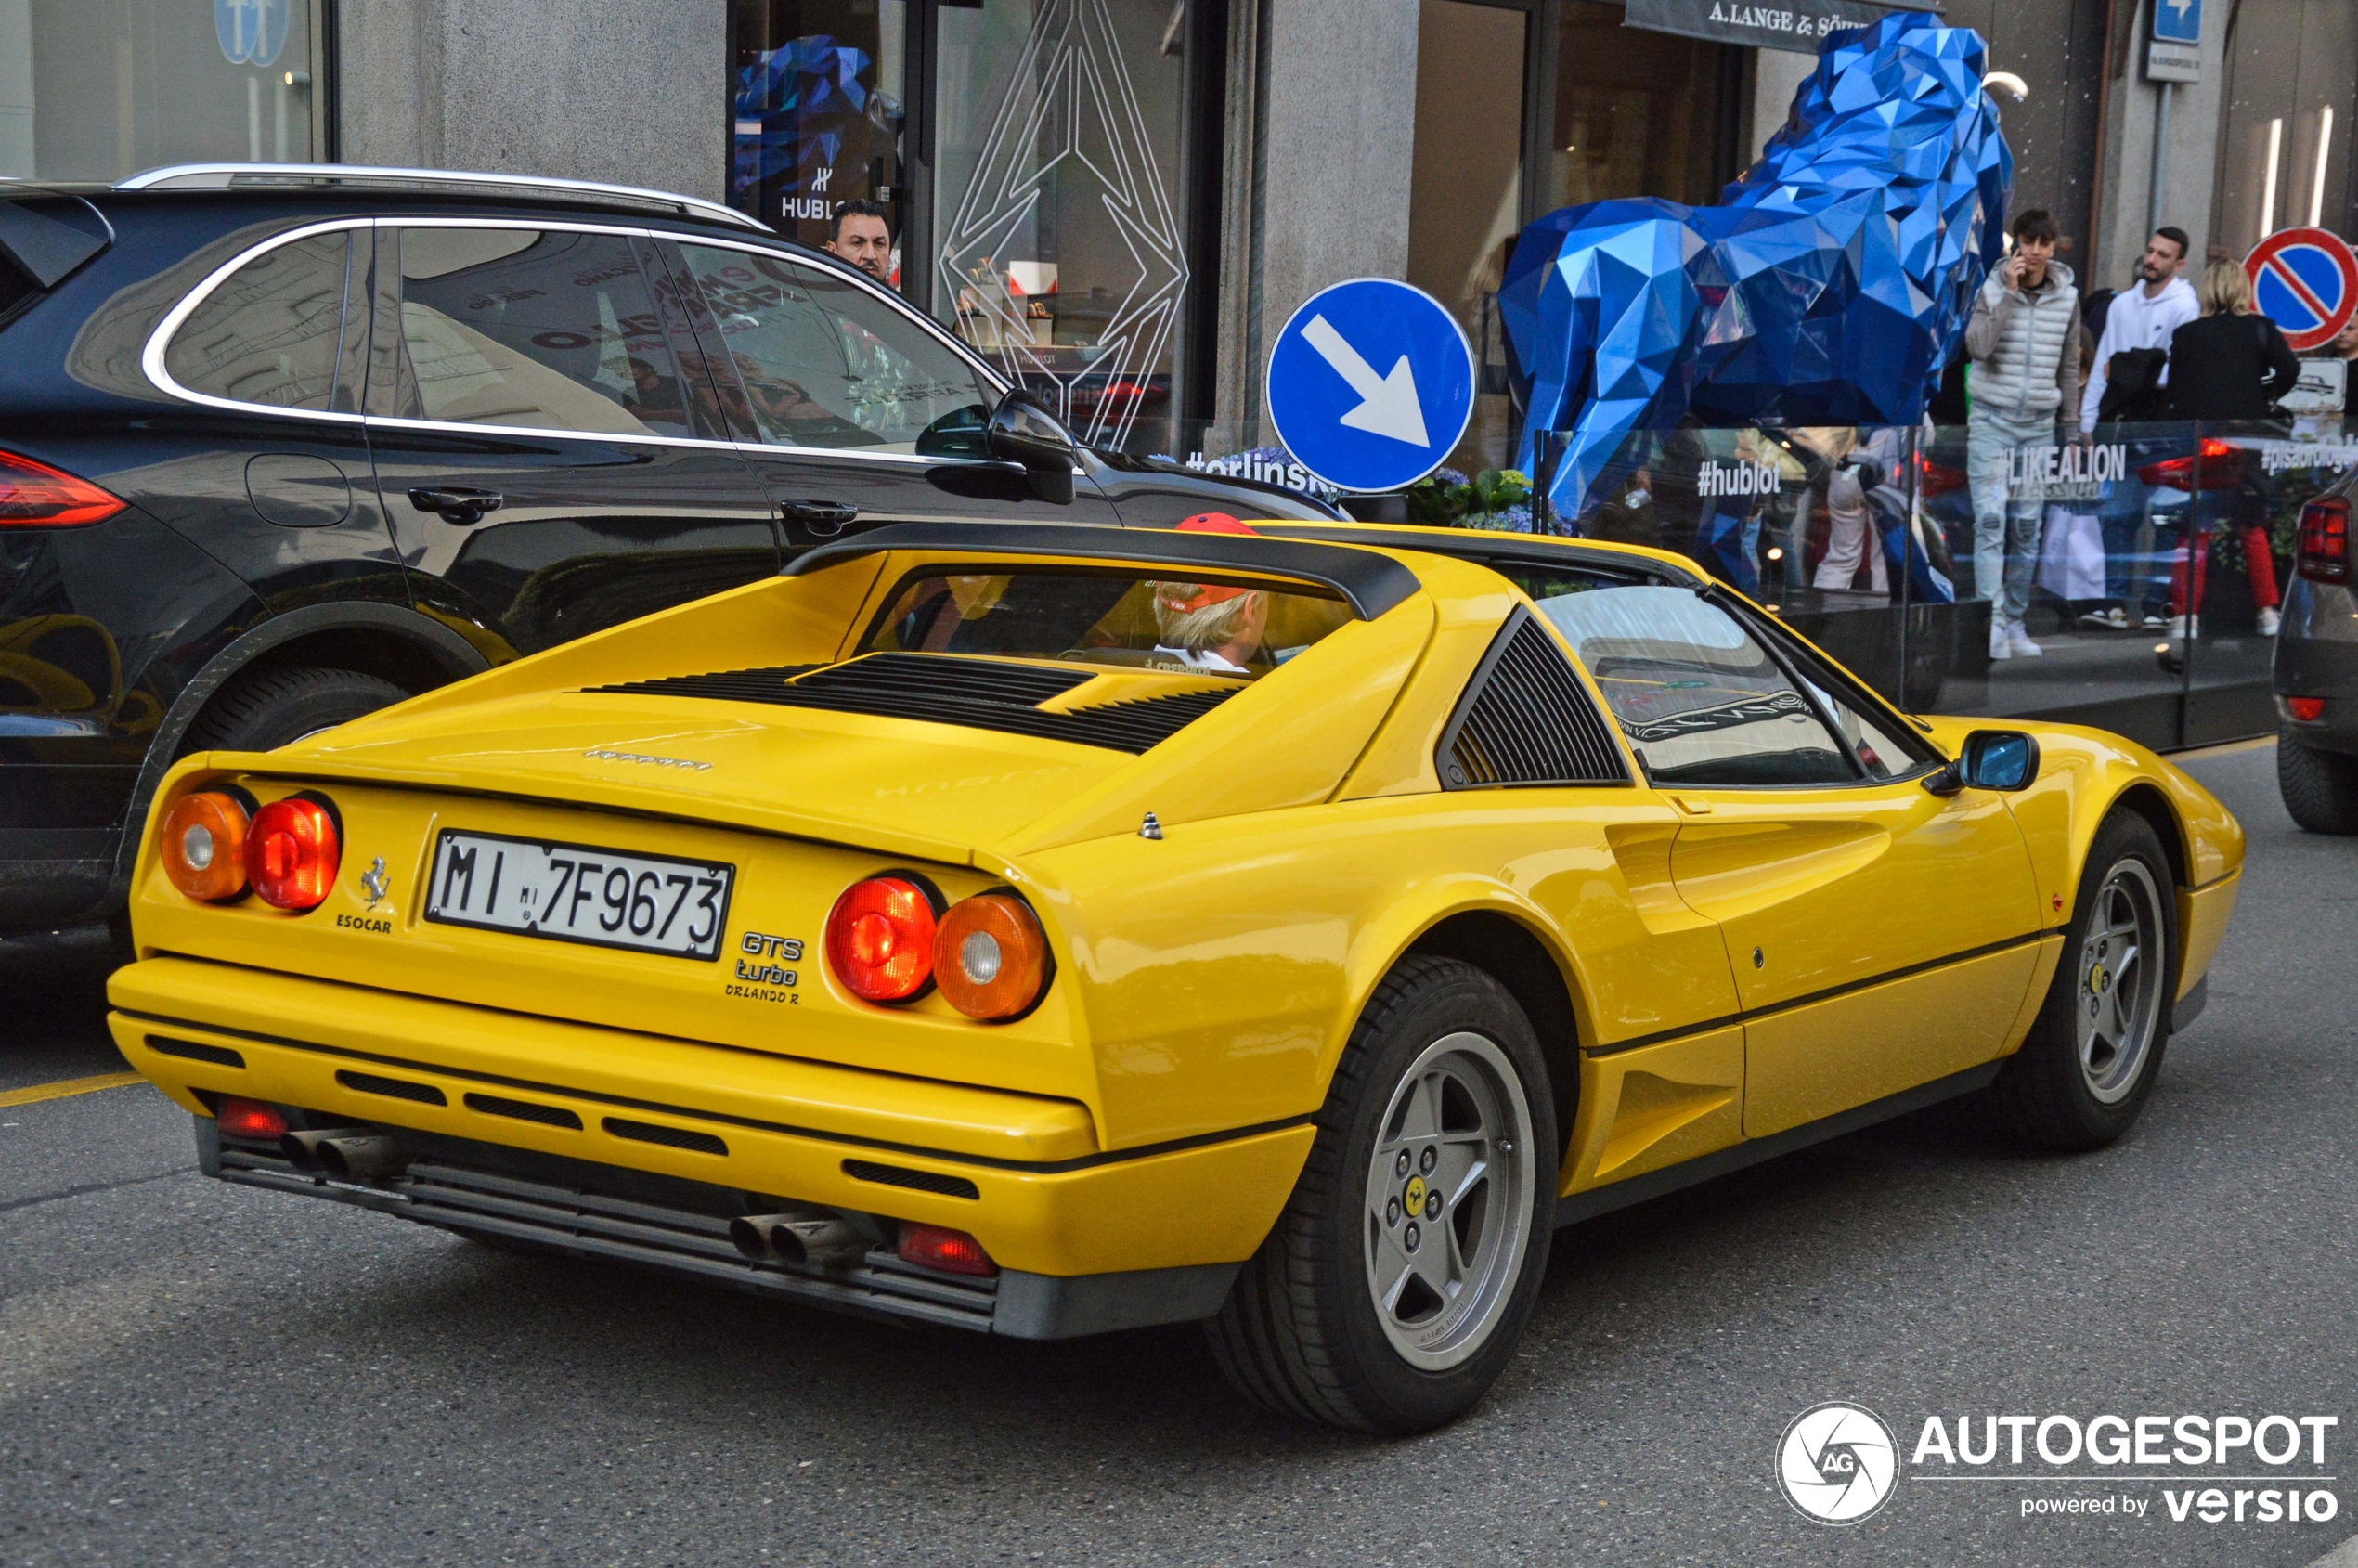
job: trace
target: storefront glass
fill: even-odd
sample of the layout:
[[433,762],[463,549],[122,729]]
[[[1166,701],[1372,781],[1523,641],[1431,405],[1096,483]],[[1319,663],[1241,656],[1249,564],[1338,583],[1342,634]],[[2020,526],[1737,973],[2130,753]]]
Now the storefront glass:
[[906,0],[735,0],[734,122],[732,202],[802,243],[819,247],[832,239],[832,215],[847,201],[882,202],[895,246],[888,273],[898,284],[908,194],[902,167],[910,6]]
[[1136,438],[1169,444],[1171,421],[1184,405],[1179,373],[1189,270],[1185,227],[1184,115],[1189,0],[987,0],[941,6],[935,90],[934,310],[1015,381],[1049,400],[1084,440],[1121,447]]
[[159,165],[196,162],[311,162],[318,141],[316,0],[229,0],[161,6],[149,0],[0,0],[0,177],[111,181]]
[[1741,94],[1742,51],[1719,45],[1626,26],[1623,6],[1568,0],[1561,6],[1552,142],[1544,206],[1548,209],[1608,199],[1648,196],[1691,203],[1711,203],[1736,172],[1736,115]]
[[1554,532],[1668,548],[1755,599],[1911,712],[2095,724],[2165,751],[2265,732],[2274,728],[2270,667],[2304,505],[2348,479],[2358,460],[2358,430],[2337,419],[2102,426],[2089,442],[1994,447],[1958,427],[1647,431],[1630,435],[1578,514],[1540,522]]
[[1522,221],[1523,127],[1521,105],[1530,17],[1522,10],[1458,0],[1422,0],[1419,11],[1417,112],[1412,170],[1407,279],[1445,305],[1464,329],[1481,367],[1473,417],[1449,464],[1469,473],[1494,466],[1513,440],[1505,338],[1496,295]]

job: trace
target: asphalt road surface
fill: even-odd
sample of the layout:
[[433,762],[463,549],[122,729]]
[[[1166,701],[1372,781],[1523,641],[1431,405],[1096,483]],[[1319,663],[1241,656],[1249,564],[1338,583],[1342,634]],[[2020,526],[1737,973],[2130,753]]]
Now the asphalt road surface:
[[[1392,1444],[1298,1428],[1238,1404],[1189,1329],[1043,1346],[871,1325],[592,1264],[523,1259],[350,1208],[220,1186],[195,1175],[188,1118],[143,1084],[0,1107],[0,1563],[1427,1563],[2307,1564],[2358,1530],[2358,1213],[2350,1175],[2357,1150],[2358,842],[2301,836],[2279,808],[2265,748],[2195,760],[2251,833],[2250,870],[2202,1019],[2177,1041],[2143,1122],[2113,1150],[2069,1160],[1996,1149],[1964,1110],[1932,1111],[1559,1235],[1547,1289],[1522,1354],[1483,1406],[1448,1431]],[[2173,1523],[2156,1484],[1901,1481],[1881,1513],[1839,1531],[1804,1521],[1773,1480],[1780,1434],[1805,1407],[1837,1398],[1870,1406],[1911,1446],[1926,1416],[2222,1412],[2336,1415],[2325,1468],[2339,1512],[2325,1524]],[[71,940],[0,948],[0,1101],[25,1086],[121,1070],[100,1026],[103,951]],[[2023,1518],[2027,1497],[2143,1497],[2149,1513]]]

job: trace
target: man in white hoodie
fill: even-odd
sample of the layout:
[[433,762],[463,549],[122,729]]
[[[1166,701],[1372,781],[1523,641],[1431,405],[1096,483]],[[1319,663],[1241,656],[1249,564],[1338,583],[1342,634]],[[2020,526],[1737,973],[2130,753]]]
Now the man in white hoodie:
[[2112,356],[2128,350],[2158,348],[2168,350],[2176,329],[2200,317],[2200,307],[2194,289],[2180,276],[2190,242],[2183,230],[2165,226],[2151,236],[2138,264],[2139,285],[2115,297],[2106,312],[2104,330],[2081,401],[2079,420],[2083,430],[2094,430],[2107,382],[2107,370]]
[[[2180,275],[2191,242],[2182,229],[2165,226],[2152,234],[2137,266],[2139,283],[2112,299],[2081,403],[2081,429],[2094,434],[2112,356],[2133,349],[2169,349],[2177,328],[2199,317],[2200,305],[2191,285]],[[2166,436],[2139,447],[2131,429],[2119,429],[2113,438],[2131,440],[2131,456],[2127,473],[2111,483],[2101,513],[2106,550],[2106,593],[2110,606],[2082,617],[2082,623],[2101,629],[2159,629],[2164,623],[2148,606],[2166,594],[2166,569],[2157,572],[2147,524],[2147,488],[2137,476],[2137,467],[2156,457],[2174,454],[2180,443]],[[2166,385],[2169,367],[2163,366],[2161,381]]]
[[1965,333],[1970,406],[1966,468],[1975,515],[1974,596],[1992,602],[1989,652],[1997,660],[2041,654],[2023,627],[2039,551],[2040,518],[2044,500],[2038,453],[2077,437],[2079,428],[2079,298],[2072,272],[2054,257],[2057,234],[2050,213],[2029,208],[2014,222],[2014,251],[1989,277],[1976,297]]

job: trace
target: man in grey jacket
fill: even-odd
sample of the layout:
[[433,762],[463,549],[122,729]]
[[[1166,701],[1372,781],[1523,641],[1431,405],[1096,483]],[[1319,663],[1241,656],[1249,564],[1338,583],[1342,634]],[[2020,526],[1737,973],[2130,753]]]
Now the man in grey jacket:
[[1964,339],[1969,359],[1967,473],[1976,517],[1975,594],[1992,602],[1989,650],[1993,660],[2041,654],[2023,626],[2038,557],[2044,486],[2034,472],[2044,466],[2042,449],[2078,438],[2081,398],[2078,292],[2072,271],[2054,259],[2056,227],[2045,209],[2028,209],[2015,221],[2013,251],[1977,293]]

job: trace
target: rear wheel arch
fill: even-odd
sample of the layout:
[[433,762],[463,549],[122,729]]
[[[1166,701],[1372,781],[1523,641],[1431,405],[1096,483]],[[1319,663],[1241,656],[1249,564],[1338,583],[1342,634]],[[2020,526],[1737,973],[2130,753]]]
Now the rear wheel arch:
[[1579,1095],[1578,1017],[1571,981],[1546,940],[1522,922],[1497,911],[1474,909],[1450,914],[1422,932],[1401,957],[1420,953],[1458,959],[1494,977],[1511,994],[1532,1024],[1548,1069],[1560,1138],[1570,1139]]

